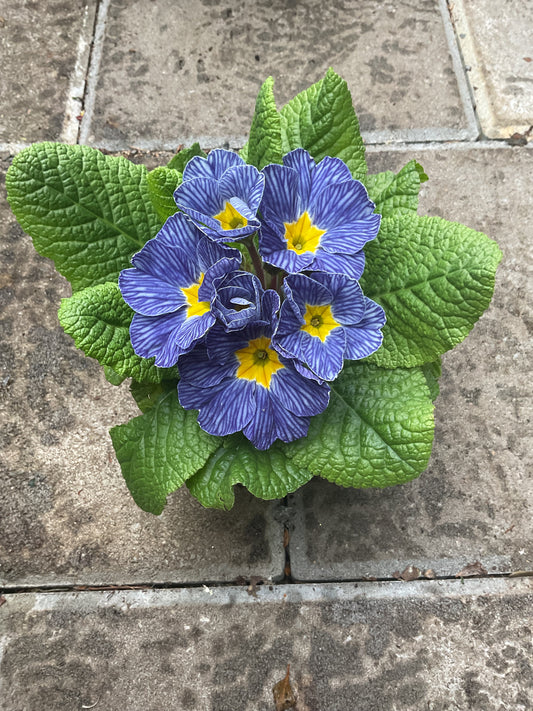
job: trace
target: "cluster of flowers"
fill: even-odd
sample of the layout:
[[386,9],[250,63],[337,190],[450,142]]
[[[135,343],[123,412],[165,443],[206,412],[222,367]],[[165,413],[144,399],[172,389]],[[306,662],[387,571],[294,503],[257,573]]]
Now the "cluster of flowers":
[[[133,267],[120,272],[119,285],[124,299],[135,312],[129,331],[135,352],[162,367],[179,366],[178,396],[183,408],[199,410],[198,423],[207,433],[223,436],[240,431],[259,449],[267,449],[277,438],[287,442],[306,436],[310,417],[324,411],[329,401],[329,384],[340,374],[344,359],[361,359],[380,347],[385,316],[382,308],[364,295],[358,282],[364,268],[363,244],[377,236],[380,221],[363,185],[353,178],[341,159],[326,157],[317,165],[306,150],[297,149],[284,156],[283,165],[270,164],[260,172],[231,151],[213,150],[207,158],[195,157],[188,163],[174,197],[179,211],[167,220],[161,231],[132,258]],[[248,262],[254,271],[242,268]]]

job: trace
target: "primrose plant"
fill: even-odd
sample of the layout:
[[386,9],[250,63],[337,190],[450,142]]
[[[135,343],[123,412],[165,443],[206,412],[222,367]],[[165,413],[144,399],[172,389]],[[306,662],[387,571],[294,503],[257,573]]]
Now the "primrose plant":
[[492,239],[459,224],[417,214],[419,186],[428,177],[414,160],[396,173],[368,174],[358,124],[346,83],[330,69],[324,78],[277,111],[270,78],[259,91],[248,143],[239,153],[215,148],[207,156],[197,144],[176,154],[168,165],[152,170],[84,146],[39,143],[19,153],[7,175],[8,199],[15,215],[40,254],[52,258],[59,272],[71,282],[73,295],[60,303],[59,322],[85,354],[99,361],[112,385],[130,378],[130,390],[142,414],[110,431],[125,480],[137,504],[146,511],[161,514],[168,494],[183,485],[206,507],[231,508],[238,482],[260,499],[282,498],[316,475],[346,487],[382,487],[412,480],[427,467],[433,439],[433,403],[437,395],[441,355],[463,340],[490,302],[501,252]]

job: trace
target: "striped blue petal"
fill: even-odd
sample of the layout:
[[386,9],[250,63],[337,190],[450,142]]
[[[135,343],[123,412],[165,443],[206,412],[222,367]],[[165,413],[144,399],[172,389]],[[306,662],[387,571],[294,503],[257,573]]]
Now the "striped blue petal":
[[180,329],[176,334],[176,343],[182,353],[186,353],[194,346],[196,342],[203,338],[208,331],[215,323],[215,316],[210,312],[201,315],[188,317],[183,323]]
[[183,181],[199,177],[206,177],[213,178],[218,180],[229,167],[240,165],[245,165],[244,160],[236,153],[223,149],[213,149],[208,155],[206,159],[200,156],[193,157],[186,165],[183,175]]
[[197,253],[201,272],[205,273],[209,268],[219,261],[225,258],[227,259],[236,260],[236,266],[230,267],[237,270],[242,260],[242,256],[238,249],[231,248],[219,243],[215,242],[203,234],[199,242]]
[[200,410],[209,403],[216,394],[224,389],[224,384],[220,384],[215,386],[205,387],[199,387],[190,381],[180,380],[178,384],[178,398],[182,407],[189,410]]
[[233,271],[216,280],[214,288],[214,296],[211,307],[214,314],[221,322],[227,331],[239,330],[252,320],[259,320],[261,316],[261,301],[263,293],[263,289],[257,276],[245,271]]
[[345,357],[352,360],[355,360],[366,357],[376,351],[381,345],[383,338],[380,328],[381,329],[385,323],[385,312],[377,303],[366,297],[365,298],[366,310],[363,318],[357,325],[345,327],[346,343],[346,348]]
[[[220,194],[224,200],[231,200],[231,198],[239,198],[246,205],[252,216],[256,215],[263,193],[265,178],[254,166],[248,165],[233,167],[227,170],[222,176],[219,181],[219,188]],[[249,214],[243,216],[250,218]]]
[[262,298],[261,313],[261,319],[270,326],[270,334],[274,330],[277,322],[278,314],[280,307],[280,297],[278,293],[272,289],[267,289],[264,293]]
[[381,215],[375,214],[364,220],[355,221],[338,225],[327,230],[321,237],[321,248],[330,253],[353,253],[361,250],[367,242],[373,239],[377,236],[379,230]]
[[291,250],[282,249],[268,253],[262,252],[261,256],[265,262],[282,270],[290,274],[294,274],[309,269],[312,264],[314,256],[313,252],[307,252],[299,254]]
[[310,421],[310,417],[299,417],[282,407],[274,407],[274,415],[276,427],[277,437],[284,442],[291,442],[307,435]]
[[297,172],[291,168],[275,164],[271,164],[262,169],[265,176],[265,183],[263,197],[260,208],[263,218],[267,220],[275,220],[279,223],[292,223],[299,218],[297,189],[299,176]]
[[235,365],[231,363],[222,364],[214,363],[208,356],[207,350],[204,345],[200,345],[187,354],[179,357],[178,366],[182,383],[188,382],[194,386],[200,388],[211,388],[219,384],[224,380],[233,376],[235,371]]
[[221,324],[216,324],[209,332],[206,340],[206,344],[210,359],[220,363],[232,362],[236,372],[238,366],[238,362],[234,352],[247,346],[249,340],[247,332],[241,331],[227,333]]
[[315,161],[305,149],[299,148],[290,152],[283,157],[283,165],[293,169],[298,173],[299,180],[297,189],[299,201],[298,206],[299,212],[304,212],[308,206],[312,183],[316,168]]
[[[291,294],[281,305],[279,322],[276,329],[273,340],[276,342],[280,336],[287,335],[294,332],[299,331],[300,327],[304,324],[301,308],[290,298]],[[285,287],[287,291],[287,285]]]
[[310,268],[314,270],[319,270],[330,273],[345,274],[356,280],[360,278],[364,270],[365,262],[365,256],[363,250],[350,254],[331,254],[321,249],[316,252]]
[[270,390],[271,396],[276,406],[276,410],[284,408],[297,416],[304,417],[319,414],[327,407],[329,400],[329,387],[303,377],[292,368],[286,367],[276,372],[272,378]]
[[186,304],[186,299],[181,289],[176,285],[167,283],[158,278],[134,268],[124,270],[120,273],[118,282],[120,290],[125,301],[133,310],[147,316],[153,316],[173,312]]
[[174,199],[178,207],[194,219],[199,219],[193,215],[207,216],[211,218],[215,215],[221,212],[224,207],[224,201],[220,194],[218,181],[213,178],[204,178],[200,177],[191,179],[180,184],[174,193]]
[[318,337],[301,330],[281,338],[277,342],[284,351],[305,364],[322,380],[330,381],[335,379],[342,369],[346,345],[346,340],[343,327],[338,327],[329,332],[324,342]]
[[133,348],[136,354],[145,358],[155,357],[155,365],[162,367],[172,367],[176,363],[181,352],[176,343],[176,337],[185,319],[185,308],[174,313],[150,317],[135,313],[130,326],[130,337]]
[[271,223],[267,221],[263,221],[259,237],[259,251],[261,256],[264,261],[290,274],[293,274],[308,269],[312,263],[315,255],[311,252],[306,252],[299,254],[295,251],[287,249],[287,242],[276,227]]
[[356,324],[362,319],[365,313],[365,298],[358,282],[342,274],[330,274],[314,272],[309,275],[314,280],[326,287],[332,293],[332,314],[336,321],[342,325],[349,324]]
[[138,270],[145,272],[167,283],[185,287],[197,280],[200,272],[198,264],[197,249],[203,234],[183,214],[177,213],[167,220],[157,236],[146,243],[140,252],[133,256],[132,263]]
[[313,202],[321,192],[328,186],[336,183],[353,180],[351,173],[347,165],[340,159],[326,156],[318,164],[312,175],[312,184],[311,191],[313,199],[309,204],[309,208],[312,210]]
[[255,399],[254,395],[255,385],[252,381],[240,379],[233,379],[223,388],[219,388],[213,398],[200,409],[198,420],[200,427],[210,434],[218,436],[225,436],[242,430],[249,422],[254,415],[255,407]]
[[251,419],[243,430],[243,434],[258,450],[265,450],[270,447],[278,436],[274,414],[274,409],[267,389],[259,385],[255,389],[255,409]]
[[314,279],[302,274],[295,274],[287,276],[284,280],[284,287],[287,297],[295,302],[300,308],[302,315],[305,313],[306,305],[322,305],[331,304],[333,297],[331,292],[325,285]]
[[371,217],[375,206],[369,199],[365,187],[358,181],[353,180],[326,186],[314,199],[309,209],[309,213],[314,223],[322,229],[330,229],[338,225],[360,221]]
[[217,281],[225,275],[236,271],[240,265],[240,259],[232,258],[222,258],[207,269],[204,275],[204,278],[198,292],[198,297],[199,301],[211,301],[215,295],[215,291],[214,282]]

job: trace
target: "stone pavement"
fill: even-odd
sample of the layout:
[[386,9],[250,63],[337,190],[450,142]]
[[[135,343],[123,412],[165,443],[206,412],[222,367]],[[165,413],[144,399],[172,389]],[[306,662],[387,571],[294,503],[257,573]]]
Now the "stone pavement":
[[[397,709],[520,711],[533,710],[533,576],[533,520],[531,393],[533,151],[527,135],[533,120],[533,43],[530,31],[533,1],[469,0],[407,2],[288,0],[181,1],[161,0],[0,0],[0,181],[0,323],[0,710],[169,709],[219,711],[276,709],[271,690],[290,664],[298,711]],[[124,484],[106,431],[137,413],[126,388],[109,386],[97,365],[79,353],[57,323],[57,308],[69,285],[37,254],[7,208],[3,180],[14,153],[35,140],[56,140],[127,152],[131,160],[159,165],[182,143],[238,147],[244,142],[260,80],[272,73],[280,104],[321,76],[330,64],[348,80],[361,121],[371,171],[395,169],[415,157],[431,178],[422,188],[420,212],[460,221],[495,238],[504,252],[492,305],[463,344],[445,357],[436,414],[437,437],[428,469],[418,480],[389,490],[344,490],[318,479],[282,502],[259,502],[241,490],[230,513],[203,510],[183,489],[172,496],[160,518],[137,510]]]

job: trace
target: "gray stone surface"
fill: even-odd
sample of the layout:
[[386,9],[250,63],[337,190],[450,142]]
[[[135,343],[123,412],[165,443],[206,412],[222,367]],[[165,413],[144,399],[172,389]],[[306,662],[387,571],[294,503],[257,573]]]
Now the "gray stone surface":
[[198,137],[208,147],[221,144],[240,145],[248,131],[260,82],[270,74],[275,77],[278,106],[323,76],[329,65],[348,80],[363,129],[389,138],[399,133],[411,137],[472,138],[472,126],[465,113],[439,3],[429,0],[413,4],[371,0],[344,0],[340,4],[311,0],[299,3],[282,0],[241,0],[227,4],[198,0],[177,5],[171,0],[115,0],[109,7],[92,122],[88,111],[82,133],[85,141],[116,150],[130,144],[139,147],[171,147]]
[[204,510],[184,489],[170,497],[170,502],[160,518],[137,509],[120,474],[107,429],[139,414],[125,383],[117,389],[105,381],[99,364],[84,357],[57,323],[57,311],[61,297],[69,295],[69,284],[56,273],[51,262],[38,256],[6,207],[3,180],[8,161],[1,161],[0,282],[0,421],[0,586],[9,586],[159,582],[233,581],[238,576],[281,577],[284,569],[283,527],[272,518],[277,507],[240,492],[235,508],[229,513]]
[[533,568],[532,394],[531,381],[533,307],[531,270],[533,265],[531,239],[533,196],[531,191],[532,149],[412,149],[401,152],[371,152],[368,157],[371,171],[396,169],[413,157],[420,161],[431,179],[422,186],[420,214],[438,214],[487,233],[499,243],[505,255],[498,270],[494,301],[467,339],[444,357],[440,396],[436,402],[436,439],[428,470],[413,482],[386,490],[347,490],[317,479],[292,497],[296,515],[290,545],[292,573],[299,580],[350,579],[367,576],[390,577],[412,563],[421,570],[431,568],[438,575],[452,575],[478,559],[490,573]]
[[76,118],[80,111],[96,5],[95,0],[47,0],[39,2],[22,0],[0,0],[0,55],[2,59],[2,77],[0,83],[0,142],[17,143],[50,140],[76,141],[78,125]]
[[484,134],[491,138],[506,138],[516,132],[523,133],[533,125],[533,33],[531,19],[533,15],[533,0],[518,2],[506,0],[454,0],[450,6],[459,43],[476,103],[477,112]]
[[260,587],[255,598],[240,589],[93,592],[9,596],[0,610],[3,655],[0,670],[3,711],[38,709],[72,711],[93,706],[107,711],[175,709],[201,711],[274,711],[272,686],[283,677],[290,662],[292,683],[298,690],[297,711],[342,711],[423,710],[529,711],[533,705],[532,630],[533,585],[528,579],[506,580],[367,584]]

